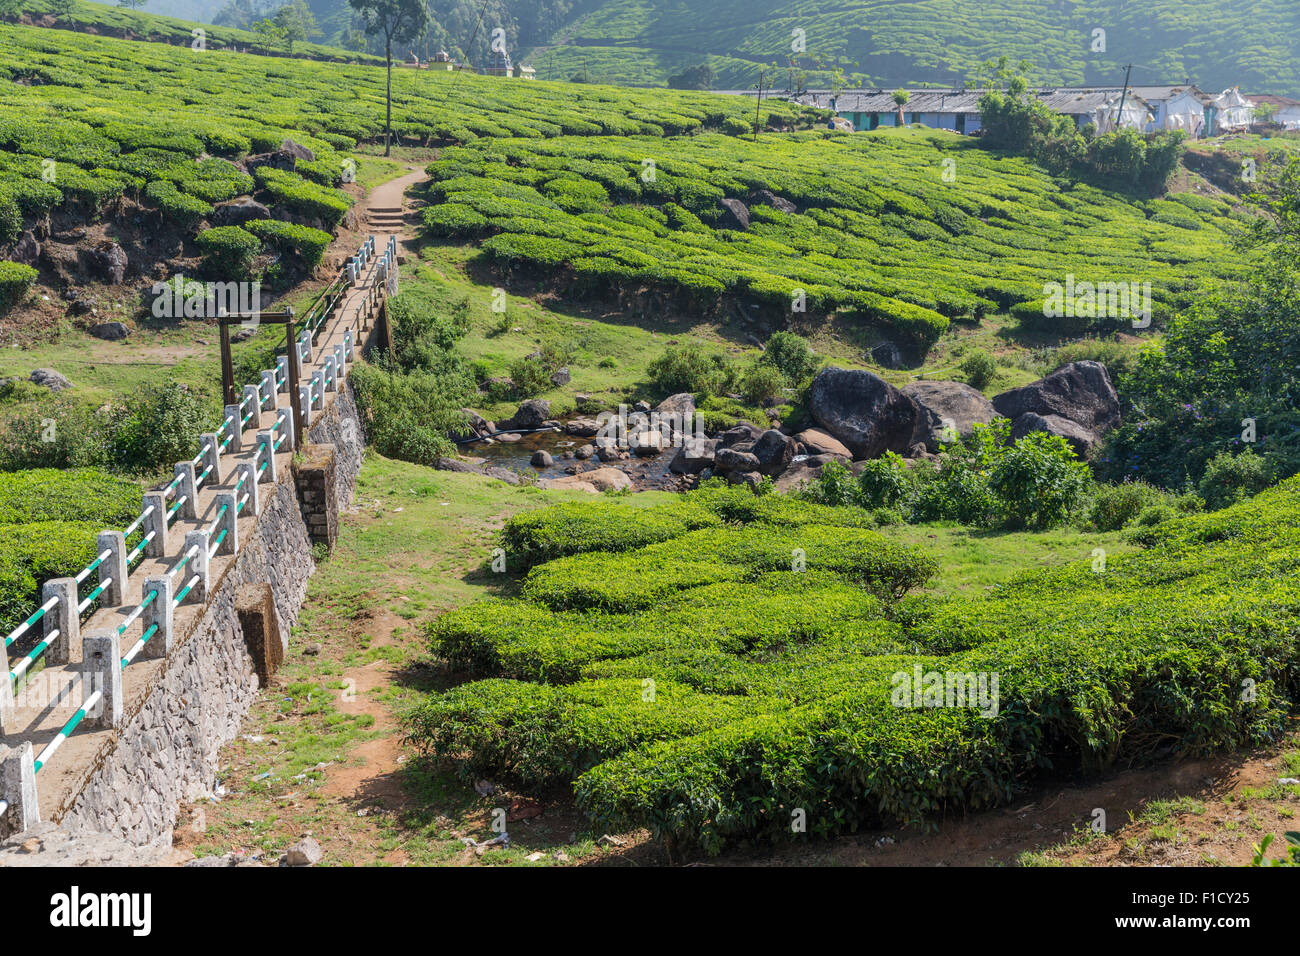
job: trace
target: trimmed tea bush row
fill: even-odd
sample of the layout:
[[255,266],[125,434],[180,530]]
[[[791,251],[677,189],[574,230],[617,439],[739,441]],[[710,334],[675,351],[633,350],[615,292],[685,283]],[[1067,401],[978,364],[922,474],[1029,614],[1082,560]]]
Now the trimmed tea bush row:
[[[568,784],[597,827],[640,827],[714,852],[737,839],[803,839],[790,827],[794,811],[806,813],[809,834],[819,836],[1006,803],[1042,768],[1096,770],[1178,754],[1196,755],[1276,739],[1300,700],[1300,576],[1292,556],[1300,546],[1300,478],[1216,513],[1169,519],[1140,533],[1147,550],[1111,560],[1103,574],[1094,572],[1089,554],[1061,568],[1028,573],[976,599],[872,598],[845,578],[862,572],[849,532],[870,517],[858,508],[825,508],[845,515],[844,528],[796,522],[789,509],[814,506],[773,495],[743,499],[709,489],[698,501],[709,513],[748,524],[690,530],[641,548],[582,552],[581,527],[590,526],[595,547],[605,543],[596,513],[605,509],[611,530],[632,512],[621,500],[597,501],[586,515],[568,510],[547,520],[527,515],[505,538],[525,543],[529,555],[571,552],[533,568],[518,600],[488,600],[451,613],[432,626],[435,646],[452,664],[482,678],[428,698],[409,718],[412,738],[432,755],[452,761],[468,780],[486,776],[536,788]],[[802,534],[809,570],[763,571]],[[653,603],[599,581],[601,567],[646,585]],[[949,672],[969,699],[920,694],[934,672],[944,693]],[[655,536],[681,518],[670,505],[659,519],[638,518]],[[911,706],[910,685],[919,673],[917,706]],[[900,555],[896,569],[925,558]],[[689,558],[695,577],[675,570]],[[720,562],[724,544],[738,563]]]

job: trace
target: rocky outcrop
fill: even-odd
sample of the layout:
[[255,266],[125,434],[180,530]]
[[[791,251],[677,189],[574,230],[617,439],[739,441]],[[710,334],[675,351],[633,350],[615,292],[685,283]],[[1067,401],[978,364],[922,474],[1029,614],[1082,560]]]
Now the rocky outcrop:
[[84,264],[88,272],[108,283],[116,285],[123,283],[129,262],[126,252],[117,243],[105,240],[82,252]]
[[514,429],[533,429],[540,428],[550,417],[550,404],[548,400],[540,399],[530,399],[521,403],[515,414],[507,423],[503,423],[503,427],[508,427]]
[[877,376],[867,371],[828,367],[820,370],[810,386],[808,402],[810,413],[817,424],[849,449],[855,459],[877,458],[888,450],[905,454],[926,430],[921,411],[913,400]]
[[1042,415],[1032,412],[1026,412],[1013,422],[1010,437],[1012,441],[1017,441],[1032,432],[1041,431],[1060,436],[1067,440],[1080,458],[1087,458],[1100,443],[1101,437],[1098,433],[1079,424],[1057,415]]
[[718,447],[718,440],[688,438],[678,449],[669,466],[669,470],[678,475],[697,475],[707,469],[714,467],[715,453]]
[[992,403],[997,412],[1013,421],[1030,412],[1043,416],[1060,416],[1102,436],[1121,423],[1121,411],[1118,397],[1104,365],[1094,361],[1080,361],[1072,363],[1033,383],[995,396]]
[[793,436],[796,442],[802,444],[810,455],[830,455],[846,459],[852,459],[852,453],[844,444],[823,430],[811,428],[798,432]]
[[265,205],[249,198],[243,198],[216,207],[209,218],[210,223],[214,226],[241,226],[250,221],[268,219],[272,218],[270,211]]
[[52,369],[43,368],[34,370],[29,377],[30,382],[45,387],[53,391],[59,391],[71,388],[73,384],[60,373]]
[[918,381],[906,385],[901,391],[915,402],[923,412],[923,426],[918,436],[931,452],[937,451],[944,438],[945,423],[950,423],[959,438],[971,436],[974,424],[990,422],[998,414],[992,402],[977,390],[964,383],[948,381]]
[[789,214],[795,214],[799,211],[797,206],[792,202],[779,196],[767,189],[758,189],[751,194],[751,203],[766,205],[778,211]]
[[795,454],[796,441],[773,428],[762,433],[749,453],[758,460],[758,471],[765,476],[775,477],[783,473],[790,464]]
[[722,212],[718,222],[718,227],[722,229],[739,230],[747,230],[750,225],[750,213],[745,204],[739,200],[730,198],[724,198],[718,202]]
[[130,333],[129,328],[121,322],[113,321],[96,324],[88,330],[90,335],[108,341],[119,341],[127,338]]

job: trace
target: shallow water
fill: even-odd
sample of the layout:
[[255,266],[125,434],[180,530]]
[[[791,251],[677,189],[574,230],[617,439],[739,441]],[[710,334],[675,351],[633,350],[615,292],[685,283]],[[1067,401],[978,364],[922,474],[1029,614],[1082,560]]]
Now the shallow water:
[[[561,478],[568,474],[567,468],[576,466],[578,471],[586,471],[601,467],[616,467],[626,472],[633,480],[636,487],[662,487],[666,481],[676,478],[667,468],[677,450],[671,448],[655,457],[639,458],[634,456],[625,461],[605,463],[593,457],[587,460],[567,460],[561,457],[565,451],[573,451],[585,444],[591,443],[592,439],[546,430],[521,435],[518,442],[494,442],[490,444],[479,441],[461,444],[457,447],[462,456],[481,459],[487,464],[503,467],[519,472],[547,478]],[[554,457],[554,464],[548,468],[534,468],[530,462],[533,453],[539,450],[546,451]]]

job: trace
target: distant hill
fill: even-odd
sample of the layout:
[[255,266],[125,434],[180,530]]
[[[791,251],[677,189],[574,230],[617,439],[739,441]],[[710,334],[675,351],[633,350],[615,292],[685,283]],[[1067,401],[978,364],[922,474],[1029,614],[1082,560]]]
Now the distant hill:
[[[427,0],[434,25],[426,38],[399,51],[404,58],[413,51],[424,58],[441,49],[481,67],[486,63],[493,29],[502,28],[511,57],[536,66],[539,78],[666,86],[674,74],[705,63],[714,71],[713,89],[751,88],[765,68],[768,83],[828,86],[837,67],[850,85],[911,86],[962,84],[985,62],[1003,55],[1033,64],[1036,81],[1048,84],[1119,84],[1130,62],[1134,84],[1192,81],[1213,92],[1238,84],[1243,90],[1300,96],[1300,14],[1293,0],[1076,0]],[[341,46],[352,21],[347,0],[307,0],[323,30],[322,45]],[[152,0],[144,9],[212,21],[226,4],[225,0]],[[803,30],[804,52],[792,52],[795,30]],[[1094,52],[1095,30],[1105,30],[1105,49]],[[29,6],[43,8],[48,0],[30,0]],[[262,0],[269,10],[278,0]],[[380,52],[372,40],[368,53]]]

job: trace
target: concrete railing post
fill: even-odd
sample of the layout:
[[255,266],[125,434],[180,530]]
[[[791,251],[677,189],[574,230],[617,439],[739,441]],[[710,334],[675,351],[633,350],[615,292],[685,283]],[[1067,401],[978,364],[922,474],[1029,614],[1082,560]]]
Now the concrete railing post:
[[333,392],[337,390],[338,376],[338,371],[335,365],[334,357],[330,354],[325,360],[323,371],[323,379],[324,383],[323,387],[326,392]]
[[288,355],[281,355],[276,357],[277,393],[287,393],[289,385],[288,368]]
[[257,439],[259,445],[265,444],[265,448],[262,452],[262,458],[266,466],[261,472],[261,482],[266,483],[274,483],[276,479],[276,460],[274,446],[274,435],[269,431],[259,431]]
[[347,374],[347,361],[346,348],[342,343],[334,347],[334,361],[340,382],[346,378]]
[[121,531],[111,530],[102,532],[97,537],[96,547],[98,553],[109,552],[98,567],[99,583],[105,586],[100,598],[103,606],[119,606],[125,603],[127,571],[125,536]]
[[157,659],[166,657],[173,643],[173,621],[174,613],[173,602],[175,590],[171,577],[163,575],[145,580],[142,589],[143,596],[147,597],[150,592],[156,592],[156,596],[145,609],[142,616],[142,624],[143,632],[147,632],[151,626],[157,624],[157,630],[144,645],[139,653],[138,658],[145,659]]
[[227,449],[227,453],[238,453],[242,451],[242,436],[243,426],[241,421],[242,414],[238,405],[227,405],[224,409],[226,424],[226,434],[230,441]]
[[181,589],[192,579],[197,577],[186,597],[187,603],[200,604],[206,603],[209,585],[209,558],[210,536],[207,529],[187,532],[185,540],[185,552],[189,553],[193,548],[193,554],[182,575],[183,581]]
[[221,483],[220,468],[220,439],[216,433],[204,433],[199,436],[203,452],[196,466],[196,485],[200,484],[197,475],[203,475],[202,484],[208,487]]
[[10,749],[0,745],[0,799],[7,803],[8,807],[0,817],[0,836],[9,836],[24,832],[40,822],[40,816],[35,778],[34,757],[31,741],[25,741]]
[[[215,501],[220,517],[215,524],[213,531],[216,537],[221,538],[220,543],[216,545],[216,554],[235,554],[238,549],[237,498],[233,493],[221,492],[216,495]],[[223,513],[221,510],[224,505],[226,509]],[[222,537],[223,530],[226,534]]]
[[[141,526],[141,530],[146,539],[143,552],[145,556],[154,558],[165,557],[168,552],[167,498],[163,492],[148,492],[143,495],[143,509],[146,514]],[[153,533],[152,539],[148,536]]]
[[252,385],[245,385],[242,392],[242,403],[243,413],[240,420],[251,413],[252,417],[249,420],[249,427],[255,427],[259,424],[260,398],[260,387]]
[[107,630],[83,638],[82,677],[83,701],[95,691],[100,691],[103,698],[93,707],[88,709],[84,718],[91,727],[109,728],[120,726],[123,715],[123,705],[120,637],[115,630]]
[[289,451],[294,451],[297,446],[296,440],[294,416],[292,408],[282,411],[283,418],[280,422],[279,428],[280,434],[285,435],[285,443],[282,447]]
[[177,486],[175,499],[178,504],[176,513],[178,518],[184,518],[193,519],[197,517],[197,497],[196,470],[193,462],[180,462],[175,465],[174,476],[181,479]]
[[317,372],[313,377],[311,383],[313,406],[318,408],[323,411],[324,409],[324,376],[321,372]]
[[354,355],[354,337],[353,330],[350,328],[344,331],[344,346],[346,354],[345,357],[348,362],[352,362],[355,360]]
[[275,374],[273,370],[263,370],[260,374],[260,382],[259,391],[262,411],[272,411],[275,407],[275,399],[276,391]]
[[304,432],[310,427],[313,413],[312,404],[313,400],[312,395],[312,389],[310,385],[304,384],[299,386],[299,394],[300,406],[302,411]]
[[81,640],[77,590],[77,583],[74,578],[61,578],[48,581],[44,584],[41,595],[42,605],[57,595],[58,603],[43,616],[45,641],[53,638],[44,655],[46,663],[50,665],[68,664],[70,660],[70,647]]
[[[15,702],[13,690],[13,684],[9,677],[8,649],[0,642],[0,665],[3,665],[4,674],[0,676],[0,734],[7,734],[17,729],[12,725],[15,708]],[[0,799],[4,799],[3,789],[0,787]]]
[[242,481],[239,485],[239,494],[241,498],[247,494],[247,501],[241,515],[257,516],[260,512],[260,497],[255,465],[245,462],[237,466],[235,478],[237,482]]
[[312,361],[312,336],[310,331],[304,331],[300,337],[300,343],[303,363],[310,364]]
[[359,271],[356,259],[350,259],[347,264],[347,269],[348,279],[351,284],[355,284],[358,280],[359,275]]

